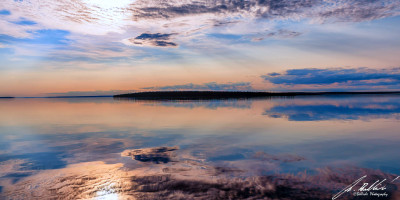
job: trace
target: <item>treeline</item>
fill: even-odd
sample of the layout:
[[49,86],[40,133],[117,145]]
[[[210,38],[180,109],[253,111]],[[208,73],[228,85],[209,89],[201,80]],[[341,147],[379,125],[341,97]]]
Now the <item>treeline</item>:
[[253,98],[276,97],[290,97],[297,96],[320,95],[349,95],[372,94],[400,94],[400,92],[263,92],[241,91],[154,91],[150,92],[144,92],[132,93],[126,94],[114,95],[114,98],[129,98],[141,100],[198,100],[221,99],[244,99]]

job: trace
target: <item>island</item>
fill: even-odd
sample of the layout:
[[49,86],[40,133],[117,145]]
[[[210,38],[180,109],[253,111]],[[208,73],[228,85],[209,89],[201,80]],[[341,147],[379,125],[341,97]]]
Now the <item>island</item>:
[[201,100],[234,99],[264,98],[279,97],[309,96],[324,95],[372,95],[395,94],[400,94],[400,91],[375,91],[353,92],[268,92],[246,91],[152,91],[150,92],[141,92],[125,94],[114,95],[114,98],[126,99],[147,100]]

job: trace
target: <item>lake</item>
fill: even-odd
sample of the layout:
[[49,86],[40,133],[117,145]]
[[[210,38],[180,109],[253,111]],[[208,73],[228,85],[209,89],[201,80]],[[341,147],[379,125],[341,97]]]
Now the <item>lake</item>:
[[[249,199],[329,199],[353,182],[365,176],[359,185],[384,180],[385,188],[376,192],[388,195],[378,199],[395,199],[399,198],[400,153],[400,95],[341,95],[327,96],[238,100],[180,101],[141,101],[105,98],[21,98],[0,100],[0,199],[130,199]],[[337,199],[363,198],[353,194],[353,190],[337,196]]]

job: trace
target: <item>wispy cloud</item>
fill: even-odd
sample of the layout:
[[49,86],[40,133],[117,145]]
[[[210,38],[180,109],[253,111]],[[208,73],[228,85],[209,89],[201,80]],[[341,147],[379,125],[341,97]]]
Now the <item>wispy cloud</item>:
[[183,1],[175,0],[169,1],[149,0],[139,0],[131,5],[134,11],[134,19],[139,20],[144,18],[159,19],[167,19],[193,15],[209,14],[213,14],[221,16],[246,15],[257,18],[274,19],[286,19],[313,18],[317,18],[323,21],[331,20],[340,21],[359,21],[375,19],[394,15],[399,13],[399,2],[386,0],[377,1],[363,0],[359,1],[355,0],[325,1],[321,0],[305,0],[293,1],[289,0],[269,1],[265,0],[233,1],[216,0],[204,1]]
[[[367,0],[342,0],[338,1],[306,0],[293,1],[289,0],[270,1],[264,0],[233,1],[217,0],[199,1],[189,0],[185,1],[175,0],[139,0],[135,1],[123,0],[116,3],[106,3],[109,1],[88,1],[70,0],[50,1],[30,0],[18,1],[6,0],[0,7],[2,15],[6,16],[5,21],[16,20],[23,18],[35,23],[37,27],[66,30],[75,33],[93,35],[106,35],[110,33],[118,33],[123,34],[129,32],[137,33],[141,30],[156,32],[164,32],[172,29],[184,37],[189,33],[197,32],[209,29],[247,24],[251,25],[245,29],[240,30],[249,34],[263,31],[264,26],[259,26],[258,30],[254,30],[251,20],[266,21],[271,24],[281,21],[306,21],[323,23],[342,22],[357,22],[378,19],[398,15],[400,11],[400,2],[388,0],[371,1]],[[272,32],[280,32],[278,28]]]
[[191,83],[182,85],[162,86],[160,87],[149,87],[143,88],[141,89],[152,90],[209,90],[213,91],[226,90],[234,91],[241,90],[253,90],[253,89],[250,82],[246,82],[228,83],[224,83],[208,82],[210,83],[199,84],[195,84]]
[[302,33],[294,31],[292,31],[284,29],[280,29],[276,31],[267,32],[263,33],[256,34],[258,35],[252,37],[252,41],[259,41],[263,40],[267,38],[273,37],[280,38],[290,38],[300,36]]

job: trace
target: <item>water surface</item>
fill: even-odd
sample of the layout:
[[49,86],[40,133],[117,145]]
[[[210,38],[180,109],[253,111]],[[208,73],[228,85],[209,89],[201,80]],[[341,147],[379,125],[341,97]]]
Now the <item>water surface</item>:
[[[116,100],[112,98],[24,99],[14,99],[0,100],[0,197],[7,199],[58,198],[70,199],[85,198],[114,199],[147,199],[158,198],[189,199],[194,198],[205,199],[280,198],[299,199],[331,199],[334,194],[363,175],[374,177],[392,179],[400,173],[400,143],[400,95],[360,95],[355,96],[305,97],[245,100],[185,101],[146,101]],[[388,186],[389,198],[397,198],[397,182]],[[350,194],[341,199],[353,198]]]

